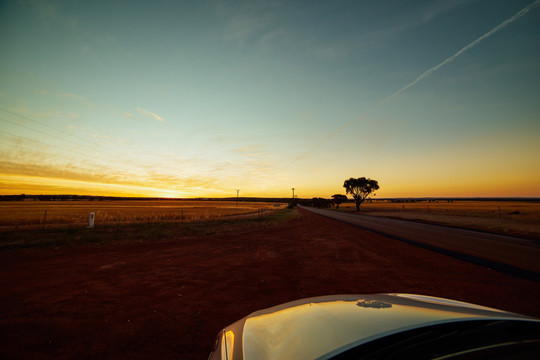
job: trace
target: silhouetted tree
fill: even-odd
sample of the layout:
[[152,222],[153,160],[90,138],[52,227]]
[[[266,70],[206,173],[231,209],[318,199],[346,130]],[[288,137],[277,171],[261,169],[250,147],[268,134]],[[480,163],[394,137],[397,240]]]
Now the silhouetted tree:
[[379,189],[378,181],[363,177],[362,177],[360,178],[351,178],[345,181],[343,186],[346,190],[346,193],[352,195],[355,201],[357,210],[358,211],[361,204],[363,202],[367,199],[372,192]]
[[312,206],[320,208],[327,208],[331,206],[331,200],[318,197],[319,198],[315,197],[312,200]]
[[344,202],[346,202],[348,199],[346,195],[338,194],[334,194],[336,195],[332,195],[333,201],[335,205],[336,203],[336,208],[339,209],[339,205]]

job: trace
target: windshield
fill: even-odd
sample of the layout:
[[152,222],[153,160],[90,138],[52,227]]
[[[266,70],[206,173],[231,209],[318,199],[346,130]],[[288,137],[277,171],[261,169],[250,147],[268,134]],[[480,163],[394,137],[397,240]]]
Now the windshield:
[[394,359],[412,358],[417,359],[471,359],[475,358],[518,359],[524,359],[537,358],[540,353],[540,322],[476,320],[431,326],[407,331],[356,346],[347,350],[342,349],[323,357],[337,360],[354,359],[371,359],[375,358]]

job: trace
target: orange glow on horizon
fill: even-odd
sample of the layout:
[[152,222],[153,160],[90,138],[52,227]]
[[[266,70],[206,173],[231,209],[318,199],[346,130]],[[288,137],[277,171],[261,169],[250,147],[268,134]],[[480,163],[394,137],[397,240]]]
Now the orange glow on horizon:
[[[165,183],[160,186],[142,186],[130,184],[113,184],[53,178],[9,175],[0,175],[0,195],[17,195],[21,194],[36,195],[57,195],[64,194],[127,197],[193,198],[198,197],[229,197],[237,195],[234,190],[228,191],[221,189],[200,188],[194,189],[186,186],[184,191],[178,191],[179,184],[170,187]],[[398,183],[389,182],[378,180],[381,187],[374,198],[421,197],[539,197],[540,192],[536,183],[532,179],[527,182],[523,181],[519,186],[511,183],[484,183],[480,181],[461,184],[437,184],[429,185],[413,183]],[[318,197],[329,198],[334,194],[345,194],[345,190],[340,186],[341,182],[336,186],[322,185],[315,187],[304,184],[297,185],[295,194],[300,198],[307,198]],[[287,198],[291,196],[290,188],[283,186],[283,188],[275,189],[254,190],[244,189],[240,191],[240,197],[266,197]]]
[[182,193],[164,188],[146,187],[121,184],[111,184],[71,180],[52,178],[2,175],[0,179],[0,192],[5,195],[31,194],[36,195],[70,194],[75,195],[89,195],[104,196],[127,197],[168,197],[172,198],[179,197],[189,197],[191,193]]

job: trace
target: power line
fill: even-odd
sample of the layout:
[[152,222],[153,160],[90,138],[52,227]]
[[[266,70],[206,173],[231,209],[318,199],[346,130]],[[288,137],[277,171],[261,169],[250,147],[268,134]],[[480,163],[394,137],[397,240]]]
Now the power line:
[[51,134],[37,129],[33,128],[2,118],[0,118],[0,121],[3,121],[26,129],[40,133],[49,136],[59,139],[63,141],[71,143],[80,146],[85,146],[83,145],[78,143],[61,137],[56,135]]
[[[50,137],[58,139],[77,146],[77,149],[63,147],[52,143],[46,142],[0,130],[0,133],[9,136],[27,140],[42,146],[48,146],[57,148],[63,151],[67,151],[71,153],[77,153],[87,158],[94,160],[100,160],[100,157],[89,153],[83,150],[88,149],[88,145],[83,144],[65,137],[39,129],[33,126],[28,126],[13,120],[0,117],[0,121],[7,123]],[[0,109],[5,112],[11,114],[69,136],[70,137],[79,139],[92,146],[92,151],[101,153],[111,157],[110,151],[120,154],[122,158],[115,156],[118,159],[133,162],[134,158],[132,156],[128,157],[121,153],[115,150],[107,148],[101,145],[93,143],[83,138],[44,123],[2,108]],[[86,161],[82,163],[83,167],[103,167],[112,170],[111,166],[94,161]],[[71,159],[65,156],[54,154],[54,158],[60,158],[72,163],[76,163],[77,159]],[[29,151],[40,152],[31,146],[29,147],[21,146],[22,150]],[[135,166],[140,168],[147,169],[140,162],[135,162]],[[96,146],[102,147],[105,151],[96,148]]]
[[[2,121],[13,124],[13,125],[21,127],[48,136],[53,137],[58,139],[81,147],[82,148],[86,148],[86,145],[84,145],[66,138],[56,135],[45,132],[34,128],[30,127],[2,118],[0,118],[0,121]],[[93,150],[109,156],[111,155],[110,153],[103,151],[99,149],[93,148]],[[120,158],[120,160],[128,160],[128,159],[124,157],[125,158]]]
[[63,133],[69,136],[71,136],[79,139],[85,141],[89,141],[83,138],[82,138],[70,133],[63,130],[50,125],[31,118],[25,116],[5,109],[0,107],[0,110],[19,117],[24,119],[41,125],[49,128]]
[[[107,154],[100,150],[100,152],[105,154],[109,156],[111,151],[116,153],[126,160],[126,157],[129,158],[127,155],[120,152],[114,149],[110,149],[106,148],[98,143],[91,142],[84,138],[70,133],[66,131],[34,119],[28,117],[8,110],[0,107],[0,110],[5,112],[19,117],[26,120],[33,122],[62,133],[74,138],[76,138],[90,144],[94,147],[96,146],[101,147],[107,150]],[[34,129],[28,127],[22,126],[33,131]],[[22,125],[11,122],[13,124],[21,126]],[[81,144],[75,143],[80,146],[86,146]],[[73,143],[75,142],[69,141]],[[6,121],[8,120],[3,120]]]
[[[71,158],[61,155],[55,154],[53,159],[62,159],[69,163],[69,170],[73,172],[78,173],[77,172],[86,174],[90,171],[96,170],[100,168],[103,169],[107,169],[108,172],[114,172],[114,167],[109,166],[105,164],[92,163],[88,162],[82,162],[75,159]],[[35,142],[40,143],[39,141],[34,139],[28,138],[18,135],[11,134],[4,131],[0,130],[0,133],[8,136],[12,136]],[[94,160],[98,160],[98,158],[94,155],[79,153]],[[37,151],[34,149],[22,146],[22,150],[31,151]],[[0,160],[0,163],[9,163],[17,165],[17,163],[9,162],[11,161]],[[45,144],[53,147],[62,148],[56,145],[50,144]],[[35,166],[35,164],[26,164],[28,165]],[[47,165],[43,164],[38,164],[41,165]]]
[[[89,158],[96,159],[96,158],[95,154],[90,154],[86,153],[76,150],[59,146],[54,144],[45,143],[38,140],[14,134],[0,130],[0,134],[1,133],[7,136],[15,137],[29,141],[30,141],[43,145],[51,147],[55,147],[59,149],[64,151],[75,152],[79,154]],[[28,148],[26,148],[28,150],[37,151],[39,151],[34,149]],[[68,159],[67,157],[59,156],[64,158],[65,159],[71,160],[73,159]],[[55,155],[56,158],[60,155]]]
[[31,118],[22,115],[5,109],[0,107],[0,110],[19,117],[33,122],[49,128],[60,132],[72,137],[74,137],[84,141],[88,142],[88,140],[78,136],[70,133],[66,131],[55,127],[50,125]]
[[[4,131],[0,130],[0,134],[4,134],[5,136],[9,136],[27,140],[42,145],[48,146],[55,147],[61,150],[66,150],[72,153],[77,153],[87,158],[94,160],[100,160],[99,157],[96,157],[95,154],[91,154],[71,149],[69,149],[53,144],[45,143],[41,141],[19,135],[14,134]],[[109,171],[114,171],[115,168],[113,166],[106,164],[101,164],[95,161],[91,162],[86,161],[81,164],[87,167],[99,167],[109,169]],[[61,158],[69,162],[78,163],[77,159],[68,158],[68,157],[56,154],[54,154],[54,158]],[[21,146],[22,149],[28,151],[39,152],[39,150],[34,149],[30,147]],[[50,134],[44,133],[48,136]],[[37,131],[39,130],[31,129]]]

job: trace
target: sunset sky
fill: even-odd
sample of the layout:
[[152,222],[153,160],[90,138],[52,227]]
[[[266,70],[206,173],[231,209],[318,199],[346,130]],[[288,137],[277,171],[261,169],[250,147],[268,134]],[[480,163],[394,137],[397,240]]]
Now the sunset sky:
[[0,10],[0,194],[74,194],[179,197],[206,197],[239,196],[289,197],[293,186],[298,197],[325,197],[344,192],[343,182],[350,177],[367,177],[378,180],[381,187],[376,197],[463,196],[540,196],[540,0],[258,1],[106,1],[2,0]]

